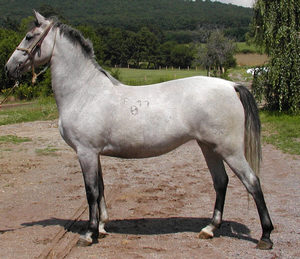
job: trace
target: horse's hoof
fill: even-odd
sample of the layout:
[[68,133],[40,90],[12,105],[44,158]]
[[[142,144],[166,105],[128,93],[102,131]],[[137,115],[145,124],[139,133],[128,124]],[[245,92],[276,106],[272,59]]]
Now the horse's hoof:
[[77,242],[76,245],[78,247],[82,247],[91,246],[93,242],[92,238],[88,237],[90,238],[86,238],[80,237]]
[[99,232],[99,234],[98,238],[100,239],[105,238],[108,234],[106,231],[104,232]]
[[203,230],[198,234],[198,238],[201,239],[209,239],[213,238],[213,235],[212,234],[207,232]]
[[273,245],[272,241],[271,240],[267,241],[263,240],[260,240],[257,245],[256,248],[262,250],[268,250],[272,249]]

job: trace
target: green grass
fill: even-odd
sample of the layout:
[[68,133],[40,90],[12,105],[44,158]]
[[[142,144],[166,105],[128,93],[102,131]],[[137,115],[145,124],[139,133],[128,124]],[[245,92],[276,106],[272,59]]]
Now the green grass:
[[258,48],[253,45],[250,45],[250,46],[246,44],[248,43],[244,42],[239,42],[237,43],[238,49],[238,51],[244,53],[258,53],[261,51]]
[[260,113],[262,125],[263,139],[264,142],[271,144],[275,146],[284,152],[291,154],[300,155],[300,115],[294,116],[286,114],[282,114],[274,113],[264,111]]
[[[130,85],[145,85],[157,83],[182,78],[189,77],[201,75],[206,75],[206,71],[198,69],[192,68],[194,69],[177,69],[167,68],[169,69],[164,68],[159,70],[134,69],[122,68],[119,69],[120,75],[119,79],[122,83]],[[113,73],[116,69],[112,69]]]
[[24,106],[21,106],[9,109],[0,108],[0,125],[14,124],[18,123],[25,122],[40,120],[46,120],[58,118],[58,114],[55,101],[53,98],[41,98],[36,101],[32,104]]
[[37,149],[34,151],[38,154],[36,155],[43,156],[57,156],[56,151],[60,150],[58,149],[52,148],[52,146],[49,146],[43,149]]
[[4,136],[0,136],[0,145],[2,141],[3,142],[9,142],[15,144],[26,142],[28,142],[33,141],[30,138],[20,137],[13,135],[6,135]]

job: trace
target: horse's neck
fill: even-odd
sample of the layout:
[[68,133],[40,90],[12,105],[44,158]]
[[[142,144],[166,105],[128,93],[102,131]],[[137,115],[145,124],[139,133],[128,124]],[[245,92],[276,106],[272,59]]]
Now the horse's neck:
[[78,98],[84,91],[88,91],[88,88],[92,87],[97,83],[94,81],[101,80],[101,75],[99,71],[95,66],[90,58],[87,58],[84,54],[79,44],[73,44],[66,39],[62,36],[56,43],[51,62],[51,66],[52,86],[54,93],[58,106],[62,105],[65,103],[69,104],[73,100]]
[[79,44],[73,44],[66,39],[63,35],[60,40],[56,42],[55,49],[51,61],[51,69],[52,75],[54,82],[59,82],[59,88],[62,85],[69,84],[73,82],[78,82],[79,77],[82,81],[86,77],[88,78],[91,73],[96,71],[93,71],[93,64],[91,60],[85,56]]

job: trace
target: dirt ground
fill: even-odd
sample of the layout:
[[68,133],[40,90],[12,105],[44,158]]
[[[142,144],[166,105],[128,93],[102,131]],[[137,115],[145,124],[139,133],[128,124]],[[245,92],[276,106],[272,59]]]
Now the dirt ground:
[[261,251],[254,248],[261,234],[260,222],[253,200],[248,201],[245,188],[228,168],[228,174],[230,179],[225,208],[223,225],[215,234],[215,238],[210,240],[197,239],[197,233],[208,223],[212,213],[215,196],[210,175],[199,148],[195,142],[190,142],[169,154],[155,158],[139,160],[125,160],[106,157],[102,157],[106,197],[110,222],[105,226],[110,235],[90,247],[80,248],[75,246],[79,234],[86,225],[88,217],[83,181],[76,155],[64,142],[60,137],[56,121],[25,123],[0,127],[0,137],[6,135],[14,135],[21,138],[28,138],[25,143],[0,142],[0,258],[123,258],[245,258],[300,258],[300,182],[299,178],[300,156],[286,155],[267,144],[263,148],[263,160],[261,180],[266,200],[275,228],[272,234],[274,245],[273,251]]

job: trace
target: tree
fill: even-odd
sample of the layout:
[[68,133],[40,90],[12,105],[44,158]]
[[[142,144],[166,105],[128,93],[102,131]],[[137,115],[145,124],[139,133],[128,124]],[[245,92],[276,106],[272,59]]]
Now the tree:
[[159,65],[162,66],[166,66],[170,67],[172,64],[171,55],[172,51],[175,47],[178,44],[174,41],[168,41],[161,44],[160,49],[160,58]]
[[39,8],[39,12],[42,13],[44,17],[48,17],[55,16],[62,21],[64,21],[65,20],[62,14],[60,13],[62,13],[62,9],[56,8],[53,7],[53,6],[46,4],[42,4]]
[[237,50],[237,46],[235,42],[227,38],[224,35],[220,30],[213,30],[208,37],[207,43],[204,45],[200,45],[199,49],[198,54],[195,61],[197,65],[200,65],[206,68],[208,75],[210,75],[210,71],[213,67],[216,71],[219,70],[222,75],[228,67],[233,67],[237,64],[233,56]]
[[155,34],[150,31],[147,27],[144,27],[134,35],[134,39],[133,40],[135,43],[133,48],[132,49],[133,52],[131,57],[134,61],[136,66],[139,67],[139,63],[142,61],[147,62],[149,67],[150,63],[154,64],[155,68],[157,64],[158,53],[159,47],[159,43],[158,39]]
[[129,39],[131,34],[127,31],[125,31],[119,28],[110,28],[106,31],[108,32],[106,38],[106,64],[112,66],[126,66],[128,65],[128,61],[130,58],[129,50],[130,48]]
[[[1,29],[0,27],[0,68],[4,68],[5,64],[14,50],[21,40],[21,37],[15,32],[11,30]],[[2,90],[9,87],[13,84],[13,82],[8,80],[6,75],[4,69],[0,69],[0,81],[1,83],[0,90]]]
[[12,18],[9,16],[5,17],[3,17],[3,25],[4,25],[3,27],[10,30],[16,31],[18,30],[19,22],[17,19]]
[[257,0],[254,6],[254,15],[251,26],[251,31],[248,37],[250,42],[262,48],[270,58],[268,69],[264,69],[260,76],[255,75],[252,88],[255,95],[260,98],[264,97],[267,103],[267,107],[273,110],[284,111],[290,111],[295,112],[300,110],[300,75],[299,71],[300,63],[300,0]]
[[172,49],[171,54],[171,62],[172,66],[176,67],[180,67],[185,68],[190,67],[194,58],[194,53],[193,46],[191,46],[184,44],[178,44]]

